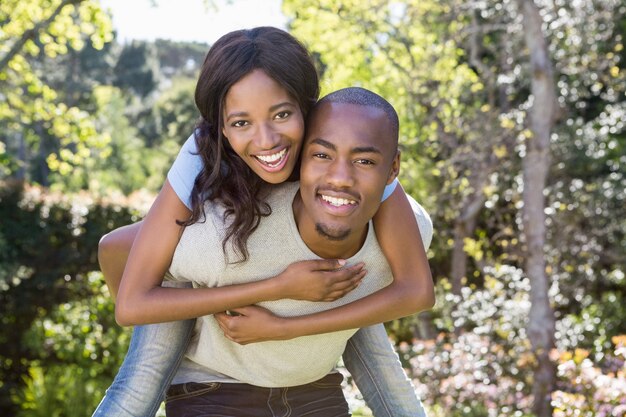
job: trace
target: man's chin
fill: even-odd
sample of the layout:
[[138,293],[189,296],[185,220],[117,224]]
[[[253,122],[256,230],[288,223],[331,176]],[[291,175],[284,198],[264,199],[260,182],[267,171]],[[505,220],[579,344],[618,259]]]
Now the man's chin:
[[334,241],[340,241],[344,240],[349,236],[351,231],[350,228],[346,228],[336,227],[331,226],[320,223],[316,223],[316,230],[319,235],[329,240]]

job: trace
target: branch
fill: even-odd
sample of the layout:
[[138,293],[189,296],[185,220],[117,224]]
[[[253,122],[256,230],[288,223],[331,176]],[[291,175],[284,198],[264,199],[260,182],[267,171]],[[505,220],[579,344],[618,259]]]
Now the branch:
[[86,0],[63,0],[50,16],[46,20],[38,22],[30,29],[24,32],[22,36],[12,47],[0,61],[0,72],[4,71],[9,62],[20,52],[28,40],[34,39],[37,34],[44,28],[50,25],[50,24],[58,15],[65,6],[70,5],[76,5]]

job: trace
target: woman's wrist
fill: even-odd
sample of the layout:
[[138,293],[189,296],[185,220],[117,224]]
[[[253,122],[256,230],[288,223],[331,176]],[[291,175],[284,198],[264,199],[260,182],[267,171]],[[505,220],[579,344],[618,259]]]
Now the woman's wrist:
[[299,336],[296,332],[294,327],[295,321],[293,318],[288,318],[275,316],[273,320],[272,329],[273,340],[287,340],[292,339]]
[[284,271],[279,274],[269,279],[265,280],[268,288],[268,298],[259,301],[274,301],[286,298],[289,298],[287,293],[288,287],[286,284],[286,280],[284,276],[285,272]]

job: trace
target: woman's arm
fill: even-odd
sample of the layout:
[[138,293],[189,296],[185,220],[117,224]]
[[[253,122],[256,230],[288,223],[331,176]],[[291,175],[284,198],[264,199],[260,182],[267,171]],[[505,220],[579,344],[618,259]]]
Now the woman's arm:
[[106,283],[112,298],[115,301],[129,253],[142,222],[141,221],[133,224],[124,226],[114,230],[103,236],[100,240],[98,246],[98,261]]
[[430,308],[435,304],[434,287],[416,217],[406,195],[401,187],[397,187],[392,195],[382,203],[374,218],[374,223],[380,245],[391,267],[394,279],[390,285],[370,295],[343,306],[310,315],[286,318],[280,318],[259,307],[247,307],[234,310],[242,316],[215,315],[228,338],[243,344],[266,340],[276,340],[362,327],[403,317]]
[[172,288],[160,287],[183,230],[175,221],[187,218],[190,212],[177,196],[167,181],[142,223],[132,246],[123,274],[116,303],[116,319],[120,325],[130,325],[190,319],[268,300],[284,298],[315,300],[333,300],[340,297],[355,287],[363,276],[362,264],[344,268],[340,260],[316,260],[294,263],[273,279],[268,279],[244,284],[213,288]]

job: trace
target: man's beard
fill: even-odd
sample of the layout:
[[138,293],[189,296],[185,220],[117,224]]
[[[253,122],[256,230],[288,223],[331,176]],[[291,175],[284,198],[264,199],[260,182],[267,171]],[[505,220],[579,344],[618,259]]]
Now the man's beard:
[[346,239],[350,235],[351,229],[349,228],[337,228],[320,223],[316,223],[315,227],[318,234],[327,239],[333,241],[340,241]]

